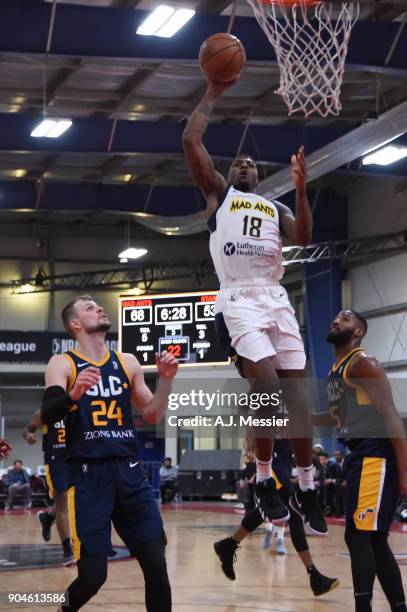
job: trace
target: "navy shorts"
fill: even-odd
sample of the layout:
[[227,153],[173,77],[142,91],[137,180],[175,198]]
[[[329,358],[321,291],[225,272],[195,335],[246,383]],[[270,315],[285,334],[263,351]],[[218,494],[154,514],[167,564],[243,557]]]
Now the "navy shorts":
[[388,533],[394,517],[400,492],[399,488],[397,464],[391,443],[386,439],[363,439],[345,459],[344,466],[344,474],[346,482],[346,521],[348,526],[364,531],[375,531]]
[[131,553],[136,545],[143,542],[164,537],[162,519],[150,485],[147,479],[143,468],[139,461],[127,458],[121,459],[90,461],[86,463],[71,463],[72,486],[68,493],[69,519],[76,560],[83,554],[94,556],[108,556],[111,549],[111,522]]
[[45,465],[46,475],[46,480],[48,487],[50,496],[53,498],[55,492],[59,494],[66,492],[70,486],[70,472],[69,465],[63,460],[51,460]]

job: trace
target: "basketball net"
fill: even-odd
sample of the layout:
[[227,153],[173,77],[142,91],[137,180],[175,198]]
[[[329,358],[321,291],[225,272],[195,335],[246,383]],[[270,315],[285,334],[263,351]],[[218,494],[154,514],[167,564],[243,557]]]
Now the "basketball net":
[[338,115],[342,108],[339,98],[342,84],[345,62],[351,31],[359,15],[359,2],[342,2],[334,6],[331,2],[303,0],[298,0],[289,4],[281,0],[247,0],[253,9],[257,20],[273,47],[280,71],[280,84],[276,93],[282,96],[288,108],[289,115],[302,110],[306,117],[316,112],[323,117],[330,115]]

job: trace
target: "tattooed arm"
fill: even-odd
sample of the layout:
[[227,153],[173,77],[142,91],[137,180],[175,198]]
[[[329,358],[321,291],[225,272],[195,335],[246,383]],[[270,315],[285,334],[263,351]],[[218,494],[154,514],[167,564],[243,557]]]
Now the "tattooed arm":
[[202,142],[202,140],[207,128],[211,114],[218,99],[224,90],[234,83],[217,84],[209,83],[207,92],[204,97],[190,117],[182,137],[182,142],[185,155],[193,178],[207,200],[209,214],[216,209],[219,201],[226,188],[226,180],[215,169],[212,160]]

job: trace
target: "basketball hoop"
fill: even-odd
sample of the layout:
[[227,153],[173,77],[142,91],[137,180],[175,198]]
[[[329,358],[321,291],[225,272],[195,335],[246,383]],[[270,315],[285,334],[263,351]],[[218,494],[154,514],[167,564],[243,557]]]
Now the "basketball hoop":
[[351,31],[359,16],[359,3],[346,1],[333,3],[320,0],[247,0],[253,9],[256,19],[268,38],[274,49],[280,72],[280,84],[276,93],[282,96],[288,108],[289,115],[302,110],[306,117],[316,112],[323,117],[330,115],[338,115],[342,107],[339,99],[343,77],[345,62]]

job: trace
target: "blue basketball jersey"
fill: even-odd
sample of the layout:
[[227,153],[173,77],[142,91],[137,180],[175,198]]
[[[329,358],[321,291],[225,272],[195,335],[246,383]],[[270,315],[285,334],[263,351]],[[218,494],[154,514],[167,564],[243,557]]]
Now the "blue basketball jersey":
[[64,419],[51,425],[42,424],[42,431],[43,436],[42,441],[42,448],[44,453],[45,463],[47,463],[51,460],[59,459],[64,460],[66,452],[66,432]]
[[131,383],[122,358],[119,353],[107,351],[104,359],[97,363],[89,360],[75,351],[70,351],[64,354],[71,361],[72,376],[69,382],[68,390],[72,388],[79,373],[91,365],[99,368],[101,375],[99,383],[87,391],[70,409],[65,422],[66,430],[67,460],[83,460],[119,458],[139,456],[139,448],[136,431],[134,427],[131,402]]

